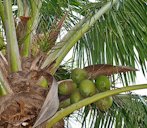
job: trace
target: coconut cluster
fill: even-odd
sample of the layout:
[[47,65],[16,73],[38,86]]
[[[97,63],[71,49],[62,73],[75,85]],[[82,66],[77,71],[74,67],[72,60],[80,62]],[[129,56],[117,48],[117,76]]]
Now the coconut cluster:
[[[68,96],[70,97],[69,100],[70,104],[76,103],[85,98],[92,96],[97,93],[102,92],[109,90],[110,90],[111,84],[111,83],[108,77],[103,75],[98,76],[95,80],[92,80],[88,79],[88,74],[85,69],[76,68],[71,71],[71,79],[73,80],[67,81],[66,80],[59,83],[59,87],[58,90],[59,94],[64,96]],[[112,97],[109,97],[102,99],[98,101],[95,103],[99,110],[104,111],[108,110],[112,105],[113,101]]]

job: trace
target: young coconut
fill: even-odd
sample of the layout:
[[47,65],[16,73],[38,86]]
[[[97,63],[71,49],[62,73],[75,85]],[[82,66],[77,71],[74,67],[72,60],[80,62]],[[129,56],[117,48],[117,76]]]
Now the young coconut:
[[107,110],[112,106],[113,102],[113,98],[110,96],[111,97],[107,97],[96,102],[96,105],[100,111],[106,111]]
[[91,80],[85,79],[87,80],[83,80],[80,84],[79,86],[79,90],[82,96],[84,97],[88,97],[94,95],[96,92],[96,88],[94,84]]
[[111,83],[108,77],[103,75],[98,76],[95,80],[97,81],[95,81],[96,87],[99,91],[103,92],[104,91],[110,90]]
[[71,94],[70,98],[70,102],[71,104],[76,103],[83,99],[83,98],[78,89],[77,89]]
[[58,86],[58,93],[62,95],[69,95],[75,90],[77,86],[76,83],[75,83],[71,80],[64,80],[60,82]]
[[81,81],[88,78],[88,74],[87,74],[86,70],[78,68],[76,68],[72,70],[71,73],[71,77],[74,82],[78,84],[80,84]]

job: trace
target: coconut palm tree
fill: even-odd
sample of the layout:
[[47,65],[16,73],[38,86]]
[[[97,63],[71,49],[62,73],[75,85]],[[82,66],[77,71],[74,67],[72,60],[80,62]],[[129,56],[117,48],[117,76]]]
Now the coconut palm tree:
[[[0,91],[1,95],[0,100],[0,127],[8,128],[33,127],[65,127],[63,119],[68,122],[70,115],[74,121],[74,119],[81,120],[81,127],[102,127],[106,128],[115,127],[123,127],[127,128],[131,127],[138,128],[143,128],[147,127],[147,111],[146,96],[141,96],[136,94],[130,93],[131,90],[143,89],[147,88],[147,84],[134,85],[129,86],[130,82],[135,80],[135,72],[138,64],[145,75],[147,69],[146,65],[147,55],[146,56],[147,45],[146,2],[145,0],[134,0],[130,1],[126,0],[98,0],[94,2],[87,0],[11,0],[0,0],[0,21],[1,25],[0,42]],[[78,67],[83,68],[88,73],[89,79],[94,79],[100,75],[108,75],[112,80],[112,89],[105,92],[101,92],[71,105],[69,102],[69,96],[62,96],[58,95],[58,85],[63,78],[66,82],[71,76],[71,69]],[[113,105],[108,111],[101,111],[96,107],[95,102],[110,96],[113,96]],[[60,64],[71,49],[73,52],[72,57],[69,62],[64,65]],[[116,79],[120,79],[122,84],[119,88],[115,85]],[[17,7],[14,11],[12,7]],[[119,94],[123,92],[128,92],[128,93]]]

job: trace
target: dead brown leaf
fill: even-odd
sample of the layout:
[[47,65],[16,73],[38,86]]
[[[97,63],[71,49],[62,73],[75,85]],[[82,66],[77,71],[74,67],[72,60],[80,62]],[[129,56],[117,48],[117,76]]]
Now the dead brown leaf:
[[107,64],[100,64],[96,65],[91,65],[84,68],[88,73],[90,79],[91,77],[93,79],[100,75],[105,75],[109,76],[113,74],[122,73],[128,72],[131,71],[137,71],[137,69],[131,67],[125,66],[115,66]]

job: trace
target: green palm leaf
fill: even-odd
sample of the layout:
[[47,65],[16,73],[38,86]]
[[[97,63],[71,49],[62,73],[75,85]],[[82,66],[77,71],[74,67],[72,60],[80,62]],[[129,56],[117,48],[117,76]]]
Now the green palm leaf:
[[[147,25],[146,20],[147,22],[147,16],[146,11],[147,7],[144,1],[136,1],[132,0],[134,1],[127,1],[119,2],[118,6],[114,7],[107,13],[102,16],[100,20],[98,20],[96,24],[92,27],[90,31],[88,31],[76,45],[75,48],[75,57],[74,61],[79,60],[77,63],[77,66],[83,66],[93,64],[99,64],[104,63],[109,64],[124,65],[128,65],[134,67],[135,67],[137,62],[138,63],[142,65],[141,66],[143,73],[145,73],[147,69],[146,65],[147,55],[143,53],[145,53],[147,46]],[[132,73],[131,76],[132,80],[134,80]],[[94,5],[97,6],[97,4]]]
[[[104,112],[99,111],[97,107],[94,105],[87,106],[78,112],[74,113],[69,119],[70,121],[72,117],[72,120],[78,121],[76,117],[78,117],[81,121],[82,119],[82,127],[97,128],[102,128],[100,127],[109,128],[122,128],[120,127],[129,128],[133,128],[131,127],[138,128],[143,128],[147,127],[146,120],[147,122],[146,110],[147,112],[147,107],[146,96],[141,96],[133,94],[124,94],[116,96],[113,97],[115,101],[113,104],[113,105],[108,111]],[[72,125],[69,122],[68,126]],[[82,114],[78,114],[76,113],[81,113],[82,111]]]

